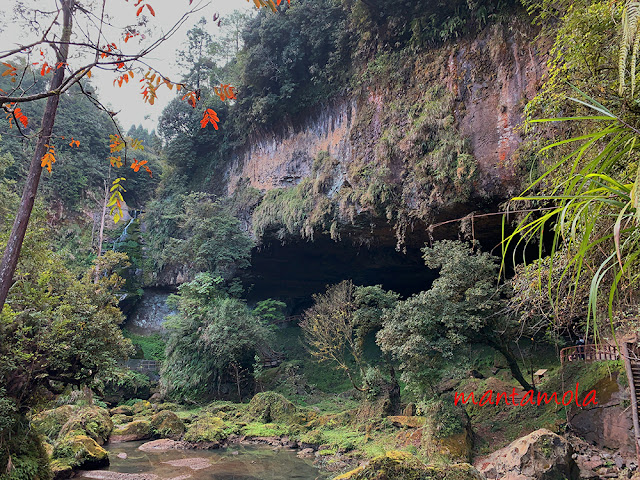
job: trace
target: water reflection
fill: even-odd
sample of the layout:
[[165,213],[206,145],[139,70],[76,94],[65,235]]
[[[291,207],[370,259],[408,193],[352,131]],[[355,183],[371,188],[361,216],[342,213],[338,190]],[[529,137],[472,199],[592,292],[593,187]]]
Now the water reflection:
[[144,442],[126,442],[107,446],[111,464],[107,469],[83,472],[75,478],[105,480],[279,480],[316,480],[330,478],[312,465],[311,460],[298,458],[295,452],[283,449],[274,450],[270,447],[248,446],[235,446],[227,449],[211,450],[176,450],[144,452],[137,448]]

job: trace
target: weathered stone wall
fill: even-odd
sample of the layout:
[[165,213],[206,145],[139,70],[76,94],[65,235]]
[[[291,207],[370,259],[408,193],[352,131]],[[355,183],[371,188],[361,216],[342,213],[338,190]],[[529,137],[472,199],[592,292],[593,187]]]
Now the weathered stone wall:
[[[535,35],[531,28],[514,20],[508,24],[489,27],[478,36],[422,54],[416,65],[413,91],[406,91],[407,97],[419,97],[419,90],[436,82],[446,87],[455,98],[454,114],[456,125],[461,135],[470,141],[474,156],[479,166],[479,180],[474,187],[478,195],[496,195],[502,198],[514,193],[518,183],[515,176],[514,154],[522,140],[517,128],[522,120],[523,109],[526,101],[535,95],[545,70],[544,45],[534,40]],[[245,150],[238,153],[231,163],[226,173],[228,190],[233,191],[239,178],[248,178],[252,186],[264,190],[294,186],[310,174],[314,158],[322,151],[327,151],[340,162],[342,181],[348,181],[348,168],[355,158],[367,156],[369,161],[385,164],[384,153],[370,147],[380,139],[386,125],[382,122],[385,112],[397,98],[381,88],[371,88],[359,96],[339,99],[321,109],[296,126],[291,126],[282,133],[256,137]],[[365,110],[369,112],[373,109],[375,113],[364,130],[359,122]],[[398,126],[402,129],[405,119],[398,118]]]

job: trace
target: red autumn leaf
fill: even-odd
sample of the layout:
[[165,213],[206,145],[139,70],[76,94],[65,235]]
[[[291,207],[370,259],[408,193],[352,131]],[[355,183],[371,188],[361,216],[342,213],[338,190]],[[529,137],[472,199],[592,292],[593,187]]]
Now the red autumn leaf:
[[141,167],[148,163],[146,160],[140,161],[139,161],[136,159],[134,159],[134,161],[131,166],[131,168],[135,171],[133,172],[138,172],[140,168]]
[[205,112],[200,122],[201,124],[201,128],[205,128],[209,122],[210,123],[214,126],[214,129],[218,130],[218,126],[217,122],[219,122],[220,121],[218,117],[216,112],[212,109],[208,108]]
[[136,16],[139,16],[141,13],[144,7],[144,5],[140,7],[139,8],[136,13]]
[[155,12],[152,7],[148,4],[146,5],[148,9],[151,14],[151,15],[155,17]]

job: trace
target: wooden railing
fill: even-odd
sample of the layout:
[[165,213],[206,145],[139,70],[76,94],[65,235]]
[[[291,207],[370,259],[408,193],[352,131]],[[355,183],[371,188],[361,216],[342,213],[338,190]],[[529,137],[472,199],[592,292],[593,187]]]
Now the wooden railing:
[[565,348],[560,351],[560,357],[561,363],[577,361],[581,361],[590,362],[594,361],[615,360],[619,359],[619,352],[616,346],[605,344],[587,344],[568,347]]

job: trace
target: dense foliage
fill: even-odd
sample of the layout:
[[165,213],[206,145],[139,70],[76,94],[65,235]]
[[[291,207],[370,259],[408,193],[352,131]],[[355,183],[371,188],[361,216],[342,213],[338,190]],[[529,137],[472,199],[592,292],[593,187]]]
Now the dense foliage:
[[232,278],[237,270],[248,266],[253,242],[241,229],[239,220],[233,216],[223,201],[215,200],[203,193],[191,193],[157,200],[149,204],[144,218],[149,232],[146,236],[148,256],[153,263],[151,269],[154,274],[161,274],[165,269],[178,268],[188,279],[200,272],[210,272],[215,276],[219,275],[228,280]]
[[400,302],[392,309],[386,310],[383,316],[383,328],[377,335],[377,340],[383,351],[391,353],[400,362],[403,375],[415,390],[426,392],[435,380],[432,376],[443,359],[453,359],[471,345],[479,343],[491,346],[504,355],[515,379],[519,381],[527,391],[530,387],[521,374],[510,344],[516,338],[517,328],[503,312],[502,292],[496,286],[498,263],[496,258],[472,248],[459,241],[442,241],[423,249],[426,266],[439,270],[439,276],[433,283],[430,289]]
[[242,301],[229,296],[222,288],[223,280],[219,277],[214,277],[209,273],[200,273],[190,282],[180,286],[178,295],[172,298],[173,304],[177,309],[177,313],[169,319],[165,325],[170,331],[166,352],[166,360],[163,366],[162,378],[168,394],[172,397],[180,399],[186,398],[197,399],[219,395],[223,384],[231,380],[236,382],[240,394],[240,372],[252,369],[255,355],[271,343],[271,331],[259,315],[255,315]]

